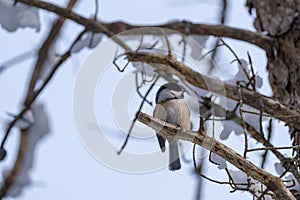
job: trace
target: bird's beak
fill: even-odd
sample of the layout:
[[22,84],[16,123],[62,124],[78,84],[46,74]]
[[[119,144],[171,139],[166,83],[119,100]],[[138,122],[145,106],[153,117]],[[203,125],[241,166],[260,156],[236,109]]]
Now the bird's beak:
[[185,94],[186,90],[182,90],[181,96],[184,97],[184,92]]

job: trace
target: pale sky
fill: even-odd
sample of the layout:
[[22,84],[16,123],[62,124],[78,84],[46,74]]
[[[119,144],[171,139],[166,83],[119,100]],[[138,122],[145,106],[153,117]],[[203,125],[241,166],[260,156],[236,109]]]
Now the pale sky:
[[[73,55],[69,61],[64,64],[38,101],[44,101],[49,115],[51,126],[51,133],[38,146],[30,176],[32,184],[24,189],[22,195],[17,198],[7,198],[7,200],[16,199],[44,200],[63,199],[146,199],[194,199],[197,180],[193,174],[193,163],[183,163],[182,170],[173,173],[169,172],[167,168],[150,173],[138,174],[123,173],[110,168],[97,161],[86,149],[81,142],[74,123],[73,108],[73,93],[76,77],[83,63],[91,52],[85,49],[82,53]],[[130,0],[123,1],[111,0],[99,0],[99,19],[106,21],[112,21],[121,20],[136,24],[153,24],[162,23],[178,19],[183,19],[199,23],[214,23],[221,8],[214,6],[220,1],[190,0],[154,0],[150,1]],[[27,80],[31,67],[34,63],[34,59],[29,59],[4,72],[0,77],[1,103],[0,107],[1,119],[6,112],[15,113],[20,107],[27,84]],[[21,53],[30,50],[36,50],[44,37],[46,31],[49,27],[49,16],[52,20],[54,15],[40,11],[41,21],[41,32],[38,33],[31,29],[20,29],[12,34],[0,28],[1,53],[0,58],[0,63]],[[230,0],[226,25],[254,30],[252,26],[253,17],[248,16],[244,1],[238,1]],[[231,40],[227,40],[240,56],[246,59],[248,50],[254,59],[255,69],[263,77],[267,76],[265,67],[266,61],[263,51],[256,47],[245,43]],[[240,192],[230,193],[230,187],[205,181],[203,199],[250,199],[249,195]],[[72,40],[81,29],[72,22],[67,25],[62,37],[59,39],[58,52],[62,53]],[[8,154],[6,160],[0,166],[1,171],[8,168],[14,158],[13,150],[17,144],[17,132],[13,131],[7,143]],[[83,1],[76,6],[76,10],[87,17],[91,17],[94,11],[93,1]],[[212,165],[207,165],[204,173],[216,179],[226,180],[226,174]],[[233,136],[230,142],[240,148],[239,144],[243,145],[243,138]],[[265,84],[262,90],[267,95],[271,94],[269,85]],[[128,149],[134,148],[133,144],[129,140]],[[153,142],[152,148],[157,148]],[[60,2],[55,0],[50,2]]]

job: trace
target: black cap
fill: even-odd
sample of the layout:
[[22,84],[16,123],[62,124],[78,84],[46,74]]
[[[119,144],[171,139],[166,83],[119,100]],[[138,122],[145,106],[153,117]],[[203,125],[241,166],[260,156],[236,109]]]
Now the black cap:
[[158,91],[157,90],[157,94],[161,92],[163,90],[167,88],[171,90],[178,91],[183,91],[183,89],[176,83],[167,83],[163,85],[162,85]]
[[163,85],[159,88],[159,89],[156,94],[157,94],[156,97],[156,101],[157,103],[158,94],[163,90],[167,88],[170,90],[176,91],[180,92],[178,91],[185,91],[176,83],[167,83]]

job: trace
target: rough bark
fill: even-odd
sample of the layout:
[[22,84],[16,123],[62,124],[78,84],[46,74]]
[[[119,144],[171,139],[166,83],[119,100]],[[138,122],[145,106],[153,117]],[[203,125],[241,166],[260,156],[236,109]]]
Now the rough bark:
[[288,190],[284,184],[281,179],[263,170],[256,166],[252,163],[244,158],[239,154],[233,150],[212,137],[208,136],[204,131],[191,131],[183,130],[179,128],[172,124],[167,123],[156,118],[154,118],[144,113],[140,112],[138,115],[138,120],[152,128],[156,130],[159,130],[158,134],[165,138],[171,137],[175,137],[179,139],[189,141],[199,145],[215,153],[226,160],[231,163],[242,171],[246,173],[253,178],[259,181],[265,185],[276,195],[276,199],[285,200],[296,200],[292,193]]
[[[268,60],[267,68],[269,72],[269,79],[273,92],[274,97],[289,105],[294,109],[300,110],[300,69],[299,65],[300,61],[300,20],[299,16],[300,6],[300,0],[263,0],[265,1],[257,0],[248,0],[247,3],[250,13],[254,7],[256,9],[256,17],[254,25],[258,32],[266,31],[269,36],[274,38],[276,41],[272,52],[267,54]],[[294,145],[300,144],[300,130],[292,128],[289,130],[294,141]]]

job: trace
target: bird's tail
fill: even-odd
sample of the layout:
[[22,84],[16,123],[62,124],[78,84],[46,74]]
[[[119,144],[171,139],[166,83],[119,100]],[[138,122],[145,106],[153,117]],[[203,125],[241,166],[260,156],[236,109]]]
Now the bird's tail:
[[169,170],[172,171],[179,170],[181,167],[179,152],[178,146],[178,142],[170,142],[169,145]]

